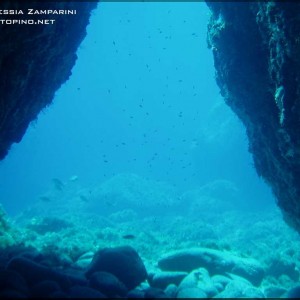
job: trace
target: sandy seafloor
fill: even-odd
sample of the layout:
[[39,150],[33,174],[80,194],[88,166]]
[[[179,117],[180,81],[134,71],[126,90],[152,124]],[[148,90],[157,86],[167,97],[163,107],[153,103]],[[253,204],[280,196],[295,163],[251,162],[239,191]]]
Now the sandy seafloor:
[[96,186],[90,187],[81,187],[78,178],[74,177],[64,183],[55,179],[49,189],[28,209],[13,218],[2,213],[0,242],[2,249],[11,246],[32,246],[48,256],[47,265],[62,268],[81,264],[80,257],[90,252],[95,252],[100,248],[127,245],[134,247],[144,261],[148,272],[158,271],[157,262],[165,254],[174,250],[202,247],[228,251],[237,256],[255,258],[265,270],[265,276],[259,287],[262,291],[272,285],[288,289],[296,285],[299,279],[300,243],[298,234],[283,221],[281,214],[275,203],[266,207],[262,210],[253,209],[250,203],[245,203],[236,197],[236,188],[231,182],[223,180],[215,181],[196,189],[180,193],[167,184],[144,179],[134,174],[119,174]]

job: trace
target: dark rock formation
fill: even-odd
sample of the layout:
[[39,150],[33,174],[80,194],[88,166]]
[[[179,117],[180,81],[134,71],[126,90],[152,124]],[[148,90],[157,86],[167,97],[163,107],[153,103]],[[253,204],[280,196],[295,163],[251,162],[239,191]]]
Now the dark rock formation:
[[69,298],[79,298],[83,299],[94,298],[99,299],[104,298],[108,298],[100,292],[96,290],[89,287],[81,286],[75,286],[71,288],[69,292]]
[[167,288],[168,285],[172,284],[179,285],[180,283],[188,274],[187,272],[157,272],[153,274],[148,274],[148,283],[149,281],[151,287],[163,289]]
[[124,247],[106,248],[97,251],[86,273],[87,278],[91,280],[93,273],[100,272],[105,272],[110,273],[120,280],[127,288],[129,290],[134,288],[147,279],[148,275],[146,269],[142,260],[136,251],[132,247],[128,246],[122,246]]
[[294,2],[266,2],[207,2],[212,11],[212,15],[208,30],[208,42],[213,52],[216,71],[216,78],[222,94],[226,102],[245,124],[249,141],[249,150],[253,154],[255,166],[258,173],[271,186],[286,221],[300,232],[300,86],[299,82],[300,78],[300,3]]
[[[133,287],[137,286],[143,281],[147,279],[147,272],[141,259],[135,250],[130,247],[119,247],[115,248],[105,248],[97,252],[94,260],[89,269],[91,273],[88,281],[85,277],[85,272],[70,268],[66,268],[62,265],[58,266],[54,265],[48,267],[31,259],[23,257],[20,253],[12,257],[8,263],[4,266],[0,266],[0,298],[26,298],[30,297],[55,298],[111,298],[126,297],[128,290],[126,286]],[[143,297],[148,290],[144,288],[144,290],[138,289],[129,294]],[[164,295],[162,290],[153,288],[150,294],[153,296]],[[98,271],[95,269],[104,269],[111,269],[112,273]],[[125,286],[121,281],[122,280],[127,285]],[[118,274],[117,278],[113,273]],[[33,255],[34,260],[37,257]]]
[[[51,25],[0,25],[0,151],[0,159],[3,159],[12,143],[19,142],[22,138],[30,122],[35,119],[41,110],[50,104],[56,91],[70,76],[77,57],[76,52],[79,45],[85,36],[91,10],[97,6],[96,2],[46,2],[20,1],[1,1],[0,9],[24,10],[24,15],[2,15],[0,19],[55,19],[55,23]],[[77,15],[26,15],[27,8],[38,9],[50,9],[77,10]]]
[[27,284],[25,280],[21,275],[16,272],[8,270],[1,270],[0,273],[0,291],[7,290],[13,290],[19,292],[24,295],[28,295],[29,294],[29,290]]
[[157,288],[153,288],[151,287],[147,289],[146,288],[144,298],[147,299],[151,299],[162,298],[167,299],[168,297],[163,290]]
[[27,284],[30,286],[32,286],[43,281],[50,280],[58,283],[62,289],[67,290],[72,285],[72,281],[68,277],[68,276],[63,273],[36,263],[28,259],[20,257],[14,257],[9,263],[8,261],[7,270],[10,271],[16,272],[25,279]]
[[116,277],[112,274],[105,272],[96,272],[94,273],[93,273],[89,281],[89,285],[90,287],[99,291],[107,296],[111,298],[124,297],[125,297],[128,291],[123,283],[119,281],[117,277]]

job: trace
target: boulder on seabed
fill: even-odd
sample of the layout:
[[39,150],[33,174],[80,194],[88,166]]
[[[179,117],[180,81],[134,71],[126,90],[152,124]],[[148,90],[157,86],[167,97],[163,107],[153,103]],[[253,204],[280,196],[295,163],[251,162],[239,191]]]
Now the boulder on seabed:
[[233,280],[228,283],[225,288],[222,292],[216,295],[216,298],[250,298],[254,299],[259,298],[265,298],[265,296],[261,290],[255,287],[248,281],[243,278],[238,278],[238,276],[236,276]]
[[182,296],[184,294],[189,294],[183,290],[187,290],[191,291],[191,289],[196,289],[200,290],[205,293],[206,297],[210,298],[215,296],[218,292],[218,291],[211,279],[207,270],[203,268],[200,268],[193,271],[187,276],[184,278],[178,287],[178,294]]
[[188,274],[187,272],[157,272],[151,275],[153,276],[150,276],[150,274],[148,280],[151,286],[156,288],[165,289],[168,285],[173,284],[177,285],[177,287],[180,283]]
[[99,291],[109,297],[115,297],[117,296],[122,297],[126,296],[127,292],[128,292],[127,289],[123,283],[119,281],[119,279],[113,275],[109,273],[105,272],[96,272],[91,275],[90,279],[89,284],[90,287]]
[[299,285],[297,286],[296,286],[288,290],[282,297],[285,298],[295,298],[299,299],[300,297],[300,285]]
[[89,251],[80,256],[75,263],[74,266],[79,268],[80,269],[84,269],[89,266],[93,258],[95,252]]
[[83,299],[92,298],[98,298],[96,299],[103,298],[107,298],[105,295],[98,291],[89,287],[83,286],[73,286],[68,292],[69,297],[72,298],[85,298]]
[[175,298],[177,293],[178,288],[177,287],[175,284],[171,284],[167,286],[164,291],[167,296],[171,298]]
[[40,282],[47,280],[57,282],[62,289],[65,290],[70,288],[72,284],[68,276],[51,268],[38,264],[31,260],[21,257],[13,257],[7,265],[7,270],[15,271],[21,275],[26,281],[29,286],[33,286]]
[[123,247],[109,248],[105,248],[100,250],[95,254],[93,259],[86,273],[87,278],[91,277],[93,273],[101,271],[110,273],[117,277],[122,283],[124,283],[128,290],[134,289],[136,287],[141,283],[147,279],[147,272],[143,262],[138,254],[132,247],[128,246]]
[[265,288],[264,289],[264,293],[267,299],[268,298],[280,298],[283,294],[287,292],[287,290],[285,288],[277,286],[272,285]]
[[228,251],[223,251],[207,248],[192,248],[188,249],[180,250],[165,254],[158,262],[159,268],[164,271],[180,271],[191,272],[191,271],[201,267],[205,268],[211,275],[220,274],[225,274],[229,272],[239,275],[249,280],[253,284],[258,286],[261,282],[265,273],[264,269],[257,260],[250,258],[243,258],[235,255]]

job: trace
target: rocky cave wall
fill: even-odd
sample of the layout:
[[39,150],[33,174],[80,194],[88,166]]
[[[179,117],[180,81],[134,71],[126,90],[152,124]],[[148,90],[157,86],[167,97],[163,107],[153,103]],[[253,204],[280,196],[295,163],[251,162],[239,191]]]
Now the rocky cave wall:
[[249,150],[253,154],[254,162],[257,171],[272,188],[286,221],[300,233],[300,82],[300,3],[294,2],[266,2],[207,2],[212,14],[208,29],[208,41],[213,53],[216,72],[216,79],[222,94],[226,102],[239,117],[245,125],[249,141]]
[[[55,19],[55,25],[0,25],[0,142],[0,160],[5,157],[12,143],[20,142],[30,122],[36,118],[39,112],[52,102],[55,93],[59,88],[70,76],[77,57],[75,52],[86,34],[86,27],[89,21],[91,10],[96,7],[97,2],[48,2],[20,1],[1,1],[0,9],[23,10],[25,15],[1,15],[1,19]],[[77,15],[26,15],[27,8],[38,9],[58,9],[77,10]]]

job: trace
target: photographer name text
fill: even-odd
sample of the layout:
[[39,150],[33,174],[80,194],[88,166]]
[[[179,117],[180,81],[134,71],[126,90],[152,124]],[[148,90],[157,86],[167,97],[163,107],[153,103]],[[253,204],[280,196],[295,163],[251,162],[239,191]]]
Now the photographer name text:
[[52,10],[48,9],[46,10],[42,10],[30,9],[30,8],[25,11],[26,10],[0,10],[0,15],[75,15],[77,14],[77,10]]
[[[22,25],[49,25],[54,24],[56,20],[54,19],[46,19],[41,16],[54,16],[52,17],[59,15],[75,15],[77,14],[77,10],[54,10],[50,9],[40,10],[29,8],[26,10],[0,10],[0,25],[13,25],[17,24]],[[34,19],[25,18],[25,16],[32,16]],[[15,19],[10,18],[13,16],[19,17]],[[37,16],[40,19],[36,19]]]

